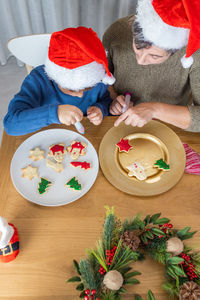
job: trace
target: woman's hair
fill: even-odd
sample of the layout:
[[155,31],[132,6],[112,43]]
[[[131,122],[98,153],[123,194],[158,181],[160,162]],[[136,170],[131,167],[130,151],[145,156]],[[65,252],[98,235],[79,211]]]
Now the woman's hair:
[[[146,48],[149,48],[154,44],[150,42],[145,40],[142,30],[142,29],[137,21],[134,21],[133,26],[132,24],[132,29],[135,45],[138,50]],[[170,49],[166,50],[168,53],[173,54],[178,50],[175,49]]]

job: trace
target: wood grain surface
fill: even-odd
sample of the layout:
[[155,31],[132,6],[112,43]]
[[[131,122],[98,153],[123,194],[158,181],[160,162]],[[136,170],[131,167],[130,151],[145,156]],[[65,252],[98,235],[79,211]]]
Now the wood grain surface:
[[[189,226],[198,231],[196,235],[188,243],[191,247],[200,248],[200,176],[185,174],[175,187],[163,194],[153,197],[138,197],[126,194],[118,190],[109,183],[100,170],[96,182],[90,191],[80,199],[68,205],[60,207],[44,207],[33,204],[26,200],[15,190],[10,177],[10,163],[13,155],[19,145],[32,134],[12,138],[4,132],[0,154],[0,215],[4,217],[18,228],[20,240],[20,253],[16,260],[7,264],[0,263],[0,300],[67,300],[79,299],[79,293],[75,289],[75,284],[66,284],[65,280],[74,275],[72,260],[84,257],[86,249],[94,246],[100,236],[105,213],[104,205],[115,206],[115,213],[122,219],[141,213],[145,215],[161,212],[163,216],[168,217],[177,229]],[[148,258],[143,262],[133,264],[134,269],[142,272],[142,275],[137,277],[142,283],[128,288],[128,293],[123,299],[134,299],[133,294],[138,293],[144,296],[148,289],[152,290],[158,300],[166,300],[170,297],[162,290],[161,286],[164,280],[163,271],[163,266]],[[86,130],[85,137],[90,141],[98,152],[99,147],[102,137],[113,125],[115,117],[106,117],[100,126],[92,126],[86,118],[83,122]],[[188,143],[195,151],[200,152],[200,134],[187,132],[170,126],[178,135],[182,141]],[[52,125],[47,128],[67,128],[64,126]],[[76,130],[71,127],[66,129]]]

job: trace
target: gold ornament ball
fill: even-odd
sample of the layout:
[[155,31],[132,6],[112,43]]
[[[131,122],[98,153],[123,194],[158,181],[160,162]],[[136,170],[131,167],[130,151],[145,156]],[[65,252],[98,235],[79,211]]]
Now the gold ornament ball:
[[166,251],[171,253],[175,256],[176,256],[183,252],[184,246],[183,242],[178,238],[176,237],[172,237],[174,238],[170,238],[167,242],[167,247]]
[[120,289],[123,284],[123,277],[120,272],[119,272],[115,270],[111,270],[113,271],[109,271],[104,277],[104,278],[103,282],[106,287],[111,290],[114,290],[115,291]]

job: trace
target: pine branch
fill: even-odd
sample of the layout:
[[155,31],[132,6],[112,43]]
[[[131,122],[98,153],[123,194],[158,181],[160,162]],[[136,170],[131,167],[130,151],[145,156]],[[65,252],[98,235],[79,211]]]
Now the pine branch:
[[83,280],[85,284],[84,285],[91,290],[94,289],[98,290],[97,289],[97,287],[95,279],[95,273],[94,275],[93,270],[88,260],[81,260],[79,264],[80,271],[82,275],[82,280]]

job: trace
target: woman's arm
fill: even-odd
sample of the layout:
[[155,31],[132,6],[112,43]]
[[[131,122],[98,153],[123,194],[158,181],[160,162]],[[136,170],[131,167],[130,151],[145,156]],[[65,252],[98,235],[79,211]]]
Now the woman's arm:
[[180,128],[184,129],[188,129],[190,125],[191,121],[191,116],[188,108],[184,106],[179,106],[162,103],[158,103],[152,102],[154,103],[141,103],[135,106],[130,108],[117,119],[114,125],[117,126],[123,121],[124,121],[126,125],[129,125],[141,127],[153,119],[157,119],[173,125]]

